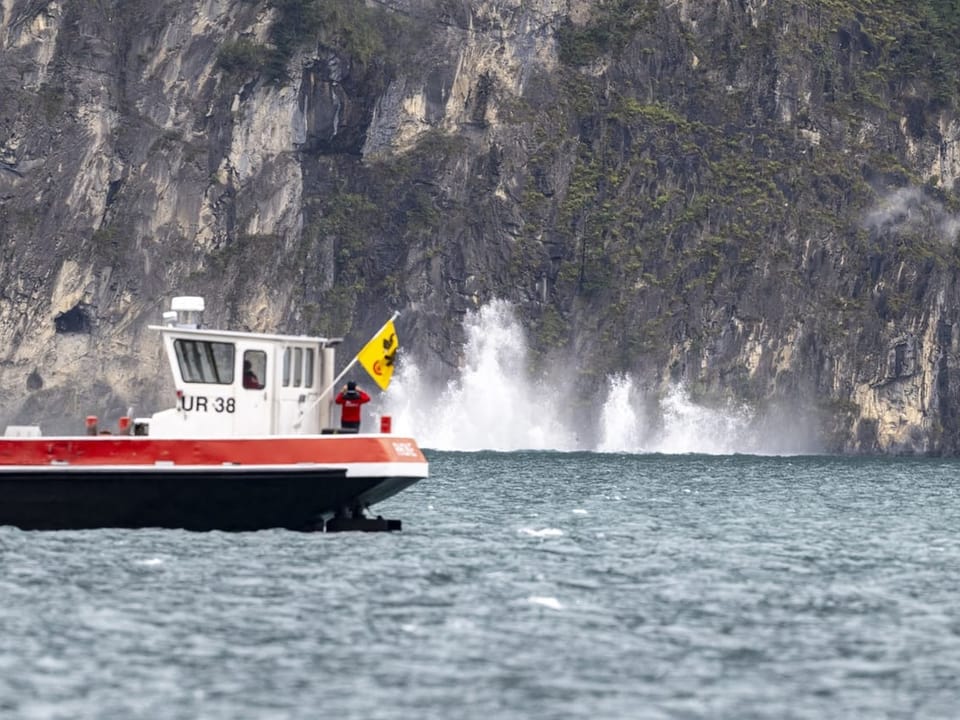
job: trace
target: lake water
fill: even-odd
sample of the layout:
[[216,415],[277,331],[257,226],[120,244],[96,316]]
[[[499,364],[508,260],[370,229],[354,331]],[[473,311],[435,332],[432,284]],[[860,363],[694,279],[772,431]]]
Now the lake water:
[[391,534],[301,534],[278,531],[244,534],[126,531],[32,533],[0,528],[0,717],[7,718],[739,718],[953,718],[960,715],[960,461],[937,460],[569,453],[432,453],[430,478],[377,508],[384,516],[403,519],[404,531]]

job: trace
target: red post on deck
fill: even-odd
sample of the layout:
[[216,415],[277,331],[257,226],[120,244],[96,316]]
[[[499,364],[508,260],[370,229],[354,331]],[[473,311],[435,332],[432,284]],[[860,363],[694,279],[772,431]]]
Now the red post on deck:
[[380,417],[380,433],[387,434],[391,433],[391,416],[385,415]]

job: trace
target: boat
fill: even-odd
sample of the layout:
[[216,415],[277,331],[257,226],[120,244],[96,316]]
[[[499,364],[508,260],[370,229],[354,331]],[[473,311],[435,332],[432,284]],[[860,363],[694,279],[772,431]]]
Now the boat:
[[8,426],[0,440],[0,524],[31,530],[75,530],[99,528],[173,528],[194,531],[251,531],[279,528],[302,531],[399,530],[401,522],[370,515],[370,508],[428,476],[428,463],[414,438],[393,435],[388,417],[382,417],[376,432],[347,432],[335,426],[337,412],[333,396],[336,347],[343,339],[210,329],[203,325],[204,298],[196,296],[174,297],[160,324],[149,327],[158,332],[173,376],[176,398],[174,406],[145,417],[119,417],[115,429],[103,429],[95,415],[84,418],[85,432],[74,436],[42,436],[39,426]]

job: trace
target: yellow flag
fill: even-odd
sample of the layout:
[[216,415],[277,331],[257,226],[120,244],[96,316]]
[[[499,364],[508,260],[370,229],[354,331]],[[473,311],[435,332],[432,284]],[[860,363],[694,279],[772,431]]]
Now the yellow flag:
[[399,344],[392,318],[376,336],[369,341],[357,355],[358,362],[362,365],[382,390],[386,390],[392,378],[396,354]]

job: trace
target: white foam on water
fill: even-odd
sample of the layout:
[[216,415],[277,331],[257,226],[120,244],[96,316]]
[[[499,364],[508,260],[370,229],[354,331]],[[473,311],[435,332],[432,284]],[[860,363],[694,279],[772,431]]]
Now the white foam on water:
[[521,534],[533,537],[545,538],[546,537],[559,537],[564,535],[562,530],[555,528],[536,529],[530,528],[521,528],[517,531]]
[[540,605],[555,610],[560,610],[564,608],[557,598],[546,596],[531,596],[526,599],[531,604]]
[[147,559],[134,561],[134,564],[138,565],[151,567],[163,565],[165,561],[160,558],[149,558]]
[[749,407],[731,403],[715,408],[696,403],[683,385],[670,386],[661,397],[641,389],[635,378],[622,372],[605,379],[606,391],[597,417],[585,419],[581,398],[575,397],[565,373],[573,373],[574,367],[531,368],[526,336],[509,303],[495,301],[464,317],[465,341],[459,370],[445,386],[438,388],[427,379],[410,354],[402,354],[392,384],[379,403],[379,413],[391,415],[393,433],[415,436],[423,448],[454,451],[583,450],[607,453],[724,454],[738,453],[781,454],[809,452],[792,423],[798,420],[786,412],[783,420],[792,424],[779,433],[775,423],[763,423],[764,437],[756,435],[757,419]]

